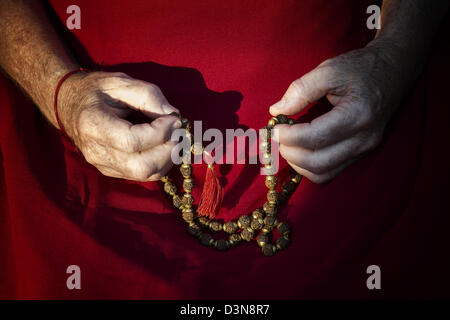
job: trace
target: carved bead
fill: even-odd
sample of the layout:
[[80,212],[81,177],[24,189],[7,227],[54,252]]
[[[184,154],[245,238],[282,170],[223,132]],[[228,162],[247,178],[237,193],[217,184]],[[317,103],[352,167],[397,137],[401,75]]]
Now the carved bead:
[[223,230],[228,233],[231,234],[236,232],[238,228],[238,226],[236,222],[230,221],[228,222],[226,222],[223,226]]
[[229,241],[231,245],[236,246],[241,243],[242,239],[240,235],[235,233],[233,234],[231,234],[229,238]]
[[180,196],[178,195],[174,195],[173,198],[173,203],[174,207],[178,208],[179,209],[182,205],[182,200]]
[[214,244],[215,248],[219,251],[224,251],[228,249],[229,248],[229,244],[227,240],[221,239],[217,240],[216,240]]
[[176,185],[172,185],[174,184],[168,181],[164,185],[164,191],[169,194],[173,196],[173,194],[174,196],[177,190],[175,186]]
[[267,188],[272,190],[273,189],[277,186],[278,180],[275,176],[271,175],[267,175],[265,179],[265,184]]
[[252,229],[256,231],[261,230],[263,226],[264,223],[262,219],[252,219],[251,226]]
[[272,215],[272,216],[276,214],[277,212],[277,207],[272,204],[268,202],[266,202],[263,207],[263,208],[266,213],[266,215]]
[[191,192],[193,190],[194,186],[193,180],[191,179],[184,179],[183,184],[183,189],[187,192]]
[[201,226],[205,227],[209,227],[210,221],[207,217],[203,216],[198,216],[198,221]]
[[180,167],[180,171],[184,178],[188,178],[189,177],[192,175],[192,165],[188,164],[182,164]]
[[207,233],[202,233],[200,237],[200,241],[202,245],[209,246],[213,245],[214,241],[214,240],[211,235]]
[[241,238],[246,241],[248,242],[252,241],[254,237],[254,233],[251,229],[247,228],[246,228],[241,231]]
[[283,124],[288,123],[288,117],[285,115],[281,114],[277,116],[276,117],[279,123]]
[[185,208],[183,211],[182,216],[183,220],[185,220],[187,222],[192,222],[194,219],[194,214],[193,210],[189,208]]
[[267,199],[269,202],[270,203],[275,205],[278,201],[278,192],[274,190],[269,190],[271,191],[268,191],[267,195]]
[[254,210],[252,213],[252,218],[255,219],[264,219],[265,215],[265,214],[264,210],[263,210],[259,208],[259,209]]
[[264,220],[264,222],[265,226],[274,227],[276,225],[277,221],[275,217],[273,216],[267,216]]
[[246,228],[250,226],[251,220],[250,216],[246,215],[242,215],[238,220],[238,226],[241,228]]
[[288,247],[290,242],[289,239],[286,238],[281,236],[276,241],[276,247],[280,250],[282,250]]
[[271,256],[274,255],[275,251],[276,251],[276,247],[271,244],[266,244],[262,247],[262,251],[263,255],[267,256]]
[[296,187],[295,183],[291,181],[287,181],[287,182],[283,184],[283,190],[285,190],[290,194],[294,191]]
[[212,231],[217,232],[221,231],[222,229],[222,224],[217,221],[213,221],[211,222],[210,222],[209,226]]
[[185,193],[183,196],[182,201],[183,205],[187,207],[189,207],[193,204],[194,200],[193,196],[189,193]]
[[291,174],[291,181],[295,183],[296,184],[300,183],[301,179],[302,179],[302,175],[301,175],[298,173],[294,171]]
[[195,224],[192,224],[188,226],[188,233],[192,236],[196,237],[200,236],[201,232],[201,230],[199,226]]
[[257,238],[256,240],[259,246],[262,247],[266,244],[269,243],[270,239],[269,235],[267,234],[261,233]]
[[277,228],[279,232],[279,233],[283,235],[288,233],[290,232],[290,228],[288,224],[284,222],[280,222],[277,227]]

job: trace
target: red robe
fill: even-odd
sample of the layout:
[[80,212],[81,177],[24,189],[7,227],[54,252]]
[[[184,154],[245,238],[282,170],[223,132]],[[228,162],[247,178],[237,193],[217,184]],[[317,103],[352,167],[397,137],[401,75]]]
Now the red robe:
[[[448,297],[449,191],[449,153],[445,148],[450,129],[450,110],[445,98],[445,80],[450,68],[443,58],[450,54],[447,23],[429,64],[388,128],[381,146],[354,164],[327,185],[316,185],[304,179],[290,201],[278,215],[292,225],[292,246],[271,258],[264,257],[254,242],[223,253],[202,246],[187,234],[184,223],[164,193],[159,182],[135,183],[101,176],[43,117],[37,108],[5,77],[0,80],[0,298],[249,298]],[[117,70],[159,85],[169,101],[191,120],[202,120],[204,128],[261,128],[269,118],[268,107],[280,98],[290,83],[326,59],[365,45],[374,35],[366,27],[368,1],[257,1],[177,2],[138,0],[122,1],[78,1],[81,11],[81,30],[68,31],[64,26],[67,16],[66,9],[72,1],[51,1],[59,20],[58,27],[83,66],[94,69]],[[224,199],[219,218],[230,219],[247,214],[264,203],[266,190],[258,165],[222,165],[218,171],[224,188]],[[382,290],[368,290],[366,268],[373,263],[381,267]],[[82,290],[68,290],[66,268],[70,265],[80,265]],[[206,166],[195,166],[194,178],[200,191]],[[326,102],[310,109],[312,113],[327,109]],[[279,179],[286,178],[287,169],[284,163]]]

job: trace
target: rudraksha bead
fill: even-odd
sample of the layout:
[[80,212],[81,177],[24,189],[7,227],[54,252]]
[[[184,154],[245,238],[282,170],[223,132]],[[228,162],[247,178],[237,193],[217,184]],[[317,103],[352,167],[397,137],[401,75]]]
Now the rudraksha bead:
[[294,119],[290,118],[288,120],[288,124],[291,125],[295,124],[296,123]]
[[271,190],[267,192],[267,198],[268,202],[274,205],[277,203],[278,203],[278,192],[274,190]]
[[177,190],[175,185],[169,181],[164,184],[164,191],[169,194],[173,196],[174,195],[175,195]]
[[264,223],[262,219],[252,219],[251,226],[252,229],[256,231],[261,230],[263,226]]
[[189,193],[185,193],[183,196],[182,201],[183,205],[187,207],[193,206],[192,205],[194,201],[194,200],[193,196]]
[[269,235],[267,234],[262,233],[259,235],[258,236],[256,240],[259,246],[262,247],[266,244],[269,243],[270,239]]
[[230,222],[226,222],[223,226],[223,230],[227,233],[230,234],[234,233],[238,230],[238,226],[237,223],[233,221],[228,221]]
[[292,182],[296,183],[294,184],[299,184],[302,178],[302,175],[301,175],[295,171],[292,171],[291,174],[290,178]]
[[191,192],[193,190],[194,186],[193,180],[191,179],[184,179],[183,184],[183,189],[187,192]]
[[276,247],[280,250],[286,249],[289,245],[290,242],[289,239],[282,236],[280,236],[276,241]]
[[182,200],[180,196],[178,195],[174,195],[172,201],[173,199],[173,203],[174,207],[178,208],[179,209],[182,205]]
[[200,227],[196,224],[190,224],[188,227],[188,231],[190,235],[196,237],[200,236],[201,232],[201,231]]
[[217,232],[221,231],[222,229],[222,224],[217,221],[212,221],[211,223],[210,221],[209,227],[212,231]]
[[288,224],[284,222],[280,222],[277,227],[277,228],[279,232],[279,233],[283,235],[288,233],[290,232],[290,228]]
[[249,229],[250,228],[246,228],[241,231],[241,238],[246,241],[248,242],[252,241],[254,237],[254,233],[253,230]]
[[279,123],[284,124],[288,123],[288,117],[285,115],[281,114],[277,116],[276,117]]
[[190,128],[190,122],[189,120],[185,118],[181,118],[182,128],[186,128],[188,131]]
[[265,211],[266,215],[272,215],[272,216],[276,214],[277,212],[277,207],[272,204],[268,202],[266,202],[263,207],[264,211]]
[[210,234],[206,233],[202,233],[200,237],[200,243],[206,246],[211,246],[214,242],[214,240]]
[[191,176],[192,174],[192,165],[188,164],[181,164],[180,169],[180,171],[184,178],[187,178]]
[[275,251],[276,251],[276,247],[271,244],[266,244],[262,247],[262,251],[263,255],[267,256],[271,256],[274,255]]
[[259,208],[259,209],[254,210],[252,213],[252,218],[255,219],[264,219],[265,215],[265,214],[264,210],[263,210]]
[[267,175],[265,179],[265,184],[267,188],[272,190],[276,187],[278,182],[277,178],[273,175]]
[[287,182],[283,184],[283,189],[287,191],[290,194],[294,191],[296,187],[295,183],[291,181],[287,181]]
[[241,236],[239,234],[235,233],[230,235],[229,240],[230,244],[234,246],[238,245],[242,240]]
[[187,222],[192,222],[194,219],[194,214],[193,210],[189,208],[185,208],[182,213],[182,218]]
[[228,249],[229,248],[229,244],[227,240],[221,239],[219,239],[214,242],[214,244],[215,248],[219,251],[224,251]]
[[250,216],[246,215],[242,215],[238,220],[238,226],[241,228],[246,228],[250,226],[251,220]]

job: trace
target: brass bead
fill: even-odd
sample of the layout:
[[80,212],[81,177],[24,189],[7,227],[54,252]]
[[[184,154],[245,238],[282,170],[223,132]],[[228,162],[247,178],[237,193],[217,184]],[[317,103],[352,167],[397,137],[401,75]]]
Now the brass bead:
[[269,202],[270,203],[274,205],[278,202],[278,192],[274,190],[271,190],[267,192],[267,199]]
[[199,216],[198,219],[199,224],[204,227],[209,227],[210,221],[209,219],[204,216]]
[[181,208],[182,204],[182,200],[180,196],[178,195],[174,195],[173,198],[173,203],[174,207],[178,208],[179,209]]
[[218,232],[222,230],[222,224],[217,221],[212,221],[211,223],[210,221],[209,228],[214,232]]
[[236,233],[230,235],[229,240],[230,245],[235,246],[236,246],[241,243],[242,239],[240,235]]
[[276,117],[279,123],[284,124],[288,123],[288,117],[285,115],[281,114],[277,116]]
[[277,227],[278,230],[280,234],[284,235],[290,232],[290,228],[288,224],[284,222],[280,222]]
[[264,211],[265,211],[266,215],[272,215],[272,216],[276,214],[277,212],[277,207],[272,204],[268,202],[266,202],[263,207]]
[[252,218],[255,219],[264,219],[265,215],[265,213],[263,209],[259,208],[255,210],[252,213]]
[[271,175],[267,175],[265,179],[265,184],[267,188],[272,190],[273,189],[277,186],[278,180],[275,176]]
[[222,239],[219,239],[214,242],[214,244],[215,248],[219,251],[224,251],[228,249],[229,247],[229,242],[226,240]]
[[242,239],[248,242],[252,241],[254,237],[254,233],[252,229],[248,228],[246,228],[242,230],[240,234]]
[[269,128],[273,128],[275,125],[279,123],[279,121],[276,117],[272,117],[268,122],[268,126]]
[[191,192],[193,190],[194,186],[193,180],[191,179],[184,179],[183,184],[183,189],[187,192]]
[[276,245],[277,249],[281,250],[286,249],[289,245],[290,242],[289,239],[282,236],[276,240]]
[[181,164],[180,169],[180,171],[184,178],[189,178],[192,174],[192,165],[188,164]]
[[188,232],[191,236],[198,237],[201,235],[201,230],[199,226],[195,224],[190,224],[188,227]]
[[165,182],[169,181],[169,177],[167,176],[163,176],[160,180],[164,183],[167,183]]
[[261,233],[257,238],[256,240],[258,245],[261,247],[262,247],[266,244],[269,243],[270,239],[269,235],[267,234]]
[[296,123],[294,119],[290,118],[288,120],[288,124],[291,125],[295,124]]
[[192,222],[194,219],[194,214],[193,210],[189,208],[185,208],[184,210],[183,208],[182,216],[183,220],[185,220],[187,222]]
[[262,229],[264,222],[262,219],[252,219],[251,226],[251,227],[254,231],[258,231]]
[[239,228],[248,228],[250,226],[251,220],[250,216],[246,215],[242,215],[238,220],[238,224]]
[[175,195],[177,190],[175,185],[169,181],[164,184],[164,191],[169,194],[173,196],[174,195]]
[[194,201],[194,200],[193,196],[189,193],[184,193],[183,195],[182,202],[185,207],[191,207]]
[[202,245],[209,246],[213,245],[214,241],[214,240],[210,234],[206,233],[202,233],[200,237],[200,242]]
[[262,252],[264,256],[272,256],[274,255],[276,251],[276,247],[271,244],[265,244],[262,248]]
[[276,226],[277,225],[277,221],[275,217],[273,216],[267,216],[264,220],[264,225],[268,227],[272,227],[272,228]]
[[294,171],[291,174],[291,181],[296,184],[299,184],[301,181],[302,177],[303,176],[298,173]]
[[226,222],[223,226],[223,230],[227,233],[230,234],[234,233],[238,230],[238,226],[237,223],[233,221],[228,221],[230,222]]

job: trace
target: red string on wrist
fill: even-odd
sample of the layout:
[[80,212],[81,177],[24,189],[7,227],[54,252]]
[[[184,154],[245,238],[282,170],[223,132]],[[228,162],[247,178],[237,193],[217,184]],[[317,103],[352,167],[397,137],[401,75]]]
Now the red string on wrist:
[[68,77],[77,72],[84,71],[85,71],[85,69],[80,67],[80,68],[71,71],[65,74],[59,81],[56,87],[54,98],[54,111],[58,126],[61,132],[66,138],[70,139],[66,132],[65,131],[60,119],[58,112],[57,105],[57,100],[59,91],[63,83]]

